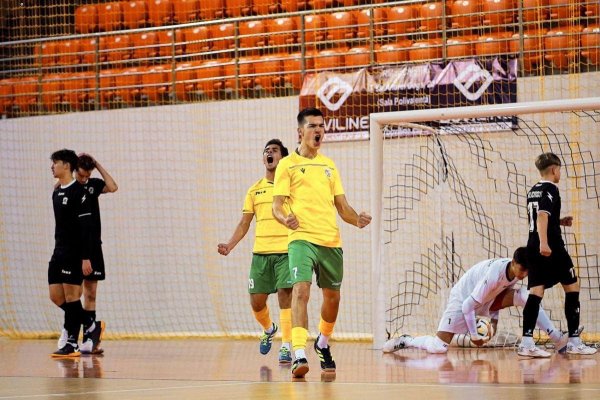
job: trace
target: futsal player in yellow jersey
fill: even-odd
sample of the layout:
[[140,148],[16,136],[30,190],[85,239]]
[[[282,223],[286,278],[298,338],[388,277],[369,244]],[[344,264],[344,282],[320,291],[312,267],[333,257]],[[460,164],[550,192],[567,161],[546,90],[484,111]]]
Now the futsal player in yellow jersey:
[[[342,244],[336,218],[336,211],[344,221],[360,228],[367,226],[371,220],[371,216],[363,212],[359,214],[347,203],[338,169],[332,160],[320,154],[319,150],[325,133],[323,113],[315,108],[308,108],[301,111],[297,117],[300,145],[294,153],[280,161],[275,174],[275,185],[273,193],[273,214],[278,221],[288,227],[288,251],[290,271],[293,285],[292,298],[292,341],[295,358],[292,368],[293,377],[302,378],[309,370],[305,351],[308,334],[308,320],[307,309],[313,270],[316,276],[317,285],[322,289],[323,299],[319,329],[320,333],[314,345],[315,350],[320,360],[321,369],[325,372],[335,372],[336,367],[328,343],[336,322],[340,299],[340,291],[343,275]],[[286,204],[290,211],[286,211]]]
[[280,321],[282,333],[282,345],[279,352],[279,361],[282,365],[291,363],[291,298],[292,286],[289,269],[287,249],[287,228],[274,219],[272,212],[272,195],[274,175],[279,162],[283,157],[288,155],[288,151],[279,139],[273,139],[266,143],[263,153],[263,162],[266,168],[265,177],[256,182],[248,191],[245,200],[241,218],[233,234],[227,243],[218,243],[218,253],[227,256],[247,233],[252,219],[256,216],[256,228],[252,262],[250,270],[248,290],[250,294],[251,305],[255,318],[263,328],[259,349],[261,354],[266,354],[270,351],[272,340],[279,328],[271,319],[267,301],[269,294],[277,292],[280,309]]

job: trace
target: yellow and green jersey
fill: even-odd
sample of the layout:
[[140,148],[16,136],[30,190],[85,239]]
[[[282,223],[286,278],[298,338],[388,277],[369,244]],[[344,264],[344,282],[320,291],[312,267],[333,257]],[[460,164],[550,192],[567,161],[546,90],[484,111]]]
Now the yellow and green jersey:
[[295,230],[288,230],[288,241],[305,240],[311,243],[328,247],[341,247],[342,243],[337,222],[337,210],[334,203],[334,196],[343,195],[344,191],[337,167],[333,161],[327,157],[319,154],[313,159],[306,158],[294,152],[280,161],[276,170],[273,196],[286,196],[289,209],[296,217],[299,223],[299,228]]
[[272,215],[273,187],[273,182],[268,181],[266,178],[262,178],[250,187],[246,195],[242,212],[247,213],[254,214],[256,220],[255,239],[253,252],[257,254],[268,254],[287,253],[287,227],[279,223]]

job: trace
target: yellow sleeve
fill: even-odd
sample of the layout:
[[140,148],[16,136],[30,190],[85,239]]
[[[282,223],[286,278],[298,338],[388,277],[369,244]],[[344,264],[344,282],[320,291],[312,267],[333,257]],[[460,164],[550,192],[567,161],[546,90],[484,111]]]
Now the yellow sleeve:
[[246,195],[244,202],[242,213],[247,214],[254,214],[254,200],[252,194],[252,190],[249,190]]
[[334,166],[334,196],[346,194],[345,193],[337,166]]
[[288,163],[282,163],[281,161],[276,169],[274,183],[273,196],[284,196],[289,197],[290,193],[290,177],[289,172]]

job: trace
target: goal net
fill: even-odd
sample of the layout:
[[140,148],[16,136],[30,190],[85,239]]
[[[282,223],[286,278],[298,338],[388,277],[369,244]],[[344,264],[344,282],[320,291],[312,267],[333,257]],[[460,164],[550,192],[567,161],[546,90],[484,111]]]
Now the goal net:
[[[583,340],[594,341],[600,336],[600,269],[598,261],[599,240],[597,230],[600,219],[600,157],[599,150],[600,98],[587,98],[574,101],[550,101],[372,114],[370,127],[371,183],[371,206],[373,213],[372,244],[373,291],[378,297],[374,305],[374,345],[379,348],[388,336],[434,334],[451,288],[472,265],[485,258],[510,257],[516,247],[525,245],[528,237],[526,201],[526,192],[540,177],[533,163],[537,155],[548,150],[556,153],[564,163],[561,182],[562,214],[574,216],[574,226],[563,229],[564,240],[575,264],[581,285],[581,322],[585,327]],[[497,339],[491,343],[496,346],[513,345],[521,334],[521,310],[511,307],[501,311]],[[564,294],[559,287],[547,291],[542,304],[557,327],[566,330],[563,308]],[[537,339],[544,340],[544,335],[537,331]]]

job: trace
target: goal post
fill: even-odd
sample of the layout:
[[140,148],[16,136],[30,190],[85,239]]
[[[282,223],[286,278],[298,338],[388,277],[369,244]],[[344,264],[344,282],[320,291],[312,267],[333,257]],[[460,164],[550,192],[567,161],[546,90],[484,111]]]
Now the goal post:
[[[595,311],[598,293],[598,239],[593,233],[600,219],[598,197],[600,151],[598,135],[599,114],[584,113],[600,109],[600,97],[583,98],[408,111],[374,113],[370,115],[370,202],[373,219],[371,225],[371,247],[373,345],[380,349],[389,334],[434,334],[449,290],[465,269],[484,258],[509,257],[516,246],[526,244],[525,217],[525,194],[537,177],[533,161],[542,151],[554,151],[565,160],[565,172],[560,183],[564,209],[585,220],[572,232],[565,230],[566,242],[582,280],[582,321],[589,336],[600,334],[600,322]],[[515,116],[516,126],[506,129],[476,129],[479,120]],[[562,301],[558,289],[554,299],[544,300],[554,322],[565,320],[562,310],[554,306]],[[511,333],[519,335],[520,313],[512,311],[507,319]],[[405,133],[385,134],[391,126],[404,128]],[[495,175],[500,164],[503,173]],[[464,125],[448,121],[467,121]]]

